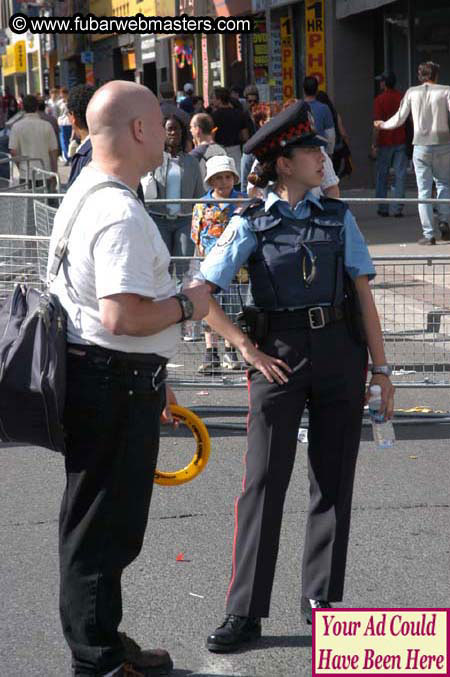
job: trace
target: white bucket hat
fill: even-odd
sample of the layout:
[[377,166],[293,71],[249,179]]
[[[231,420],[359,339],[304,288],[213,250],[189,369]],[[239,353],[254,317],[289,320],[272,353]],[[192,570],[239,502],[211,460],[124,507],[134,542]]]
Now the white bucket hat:
[[209,179],[216,174],[223,172],[232,172],[235,176],[235,183],[240,183],[240,177],[236,169],[234,159],[226,155],[216,155],[207,160],[206,165],[206,171],[205,182],[209,183]]

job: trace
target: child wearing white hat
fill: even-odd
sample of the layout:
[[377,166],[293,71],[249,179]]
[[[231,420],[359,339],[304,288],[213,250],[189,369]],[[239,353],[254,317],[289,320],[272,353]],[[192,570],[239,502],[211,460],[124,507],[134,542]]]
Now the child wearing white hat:
[[[191,237],[196,247],[196,255],[205,256],[211,251],[226,228],[233,214],[237,204],[224,202],[219,204],[198,203],[194,206],[191,231]],[[205,181],[211,188],[202,199],[210,198],[215,200],[244,197],[242,193],[233,188],[240,180],[233,158],[226,155],[218,155],[210,158],[206,163],[206,172]],[[206,325],[205,330],[206,350],[203,363],[199,366],[199,372],[210,376],[222,368],[237,370],[243,369],[243,364],[239,359],[235,350],[231,345],[225,342],[225,353],[221,364],[217,343],[217,338]],[[233,315],[239,312],[238,297],[236,292],[236,299],[231,302],[225,303],[225,298],[221,299],[224,311]],[[234,296],[233,289],[230,289],[232,300]]]

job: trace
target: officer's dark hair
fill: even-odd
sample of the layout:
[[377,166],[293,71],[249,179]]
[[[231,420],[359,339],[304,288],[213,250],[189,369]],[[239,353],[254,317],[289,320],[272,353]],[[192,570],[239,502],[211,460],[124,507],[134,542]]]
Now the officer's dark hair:
[[315,76],[308,76],[304,78],[303,84],[303,88],[305,95],[310,96],[315,96],[318,90],[319,83]]
[[291,144],[283,149],[271,160],[260,162],[256,165],[254,170],[248,175],[248,181],[255,186],[259,188],[265,188],[270,181],[276,182],[279,177],[276,168],[276,164],[277,158],[281,156],[292,160],[293,149],[300,146],[296,144]]
[[431,61],[420,63],[418,70],[418,78],[420,82],[434,81],[436,80],[440,70],[440,65]]
[[44,97],[40,96],[39,98],[38,96],[38,111],[41,112],[45,112],[46,106],[46,105]]
[[86,119],[86,110],[91,99],[96,90],[95,86],[83,84],[79,84],[70,89],[67,102],[67,109],[76,119],[76,125],[80,128],[88,131],[88,127]]
[[180,126],[181,130],[181,148],[185,153],[189,135],[188,128],[180,117],[175,114],[171,114],[164,117],[163,122],[164,129],[168,121],[175,121]]
[[27,113],[35,113],[38,109],[38,102],[36,96],[28,94],[23,97],[23,108],[26,114]]

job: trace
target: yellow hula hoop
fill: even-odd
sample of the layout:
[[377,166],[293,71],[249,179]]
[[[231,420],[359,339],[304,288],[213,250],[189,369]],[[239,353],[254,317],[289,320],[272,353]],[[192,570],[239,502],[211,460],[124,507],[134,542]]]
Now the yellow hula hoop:
[[185,467],[173,472],[165,472],[155,469],[154,482],[164,486],[176,486],[190,481],[200,474],[205,468],[209,458],[211,446],[210,437],[207,428],[200,418],[188,409],[177,405],[171,405],[170,407],[173,417],[181,423],[185,424],[191,431],[197,443],[197,449],[190,463]]

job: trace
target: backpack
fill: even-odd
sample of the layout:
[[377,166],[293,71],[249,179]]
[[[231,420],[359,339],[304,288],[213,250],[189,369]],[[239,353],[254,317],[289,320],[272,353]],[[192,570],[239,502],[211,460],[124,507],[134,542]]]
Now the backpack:
[[[45,447],[65,454],[65,442],[63,422],[66,388],[66,339],[67,319],[65,311],[56,295],[47,290],[43,291],[18,283],[0,311],[0,440],[7,442],[14,442]],[[78,214],[89,196],[104,187],[114,187],[127,188],[122,184],[107,180],[90,188],[80,200],[55,249],[54,260],[49,272],[49,279],[53,281],[60,269],[67,250],[69,237]]]

